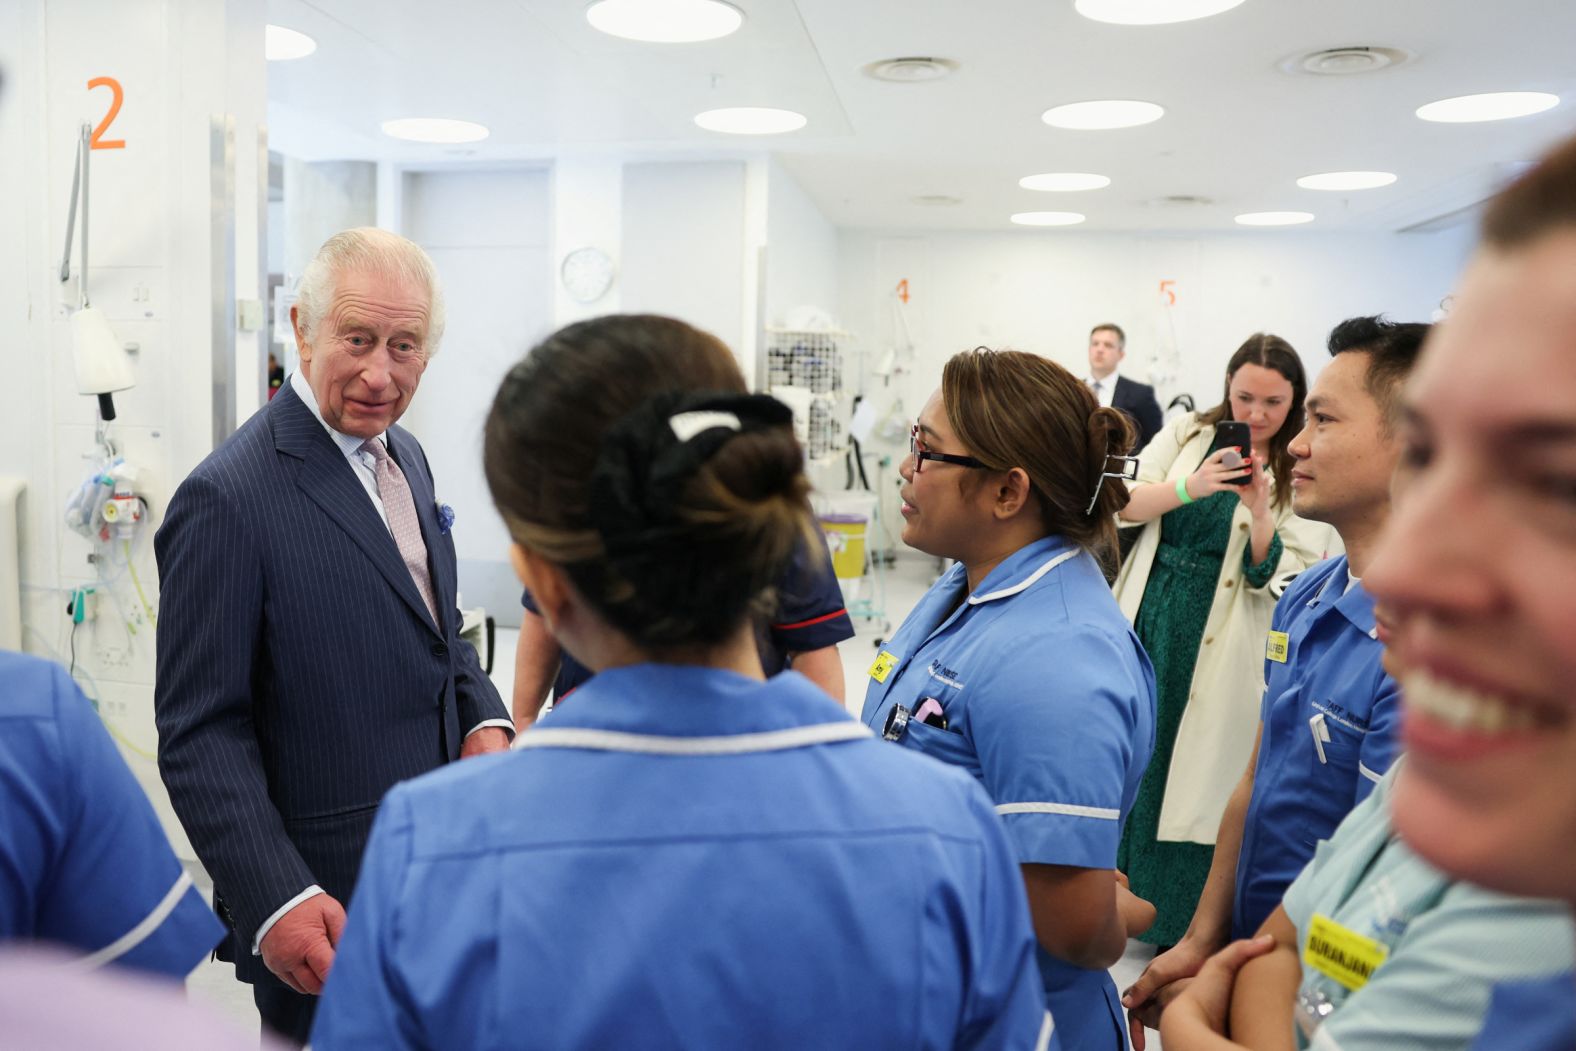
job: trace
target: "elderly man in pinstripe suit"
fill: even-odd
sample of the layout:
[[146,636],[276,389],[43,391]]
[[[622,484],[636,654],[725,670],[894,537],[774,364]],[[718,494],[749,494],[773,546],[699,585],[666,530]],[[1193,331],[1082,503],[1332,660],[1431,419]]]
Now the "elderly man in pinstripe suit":
[[161,773],[186,832],[211,876],[239,979],[251,983],[265,1024],[300,1043],[306,1038],[377,805],[389,786],[457,758],[506,748],[513,723],[470,646],[458,638],[455,552],[422,448],[397,424],[443,331],[443,308],[433,266],[419,246],[385,231],[359,228],[331,237],[305,271],[292,317],[302,366],[274,399],[201,463],[177,490],[155,540],[162,590],[156,698]]

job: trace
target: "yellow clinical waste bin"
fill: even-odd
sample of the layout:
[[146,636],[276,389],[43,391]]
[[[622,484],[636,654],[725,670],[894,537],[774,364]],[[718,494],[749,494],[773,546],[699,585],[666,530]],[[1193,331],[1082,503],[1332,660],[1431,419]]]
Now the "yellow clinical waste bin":
[[826,537],[832,560],[834,575],[841,580],[855,580],[864,576],[868,518],[862,515],[832,513],[819,516],[820,525]]

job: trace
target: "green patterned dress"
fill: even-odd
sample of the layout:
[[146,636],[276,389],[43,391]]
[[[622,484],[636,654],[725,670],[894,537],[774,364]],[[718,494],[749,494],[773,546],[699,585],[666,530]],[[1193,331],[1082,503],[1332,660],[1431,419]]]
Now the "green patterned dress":
[[[1211,845],[1183,842],[1158,842],[1156,837],[1167,776],[1181,718],[1187,702],[1197,658],[1231,534],[1231,523],[1240,499],[1233,493],[1224,491],[1171,511],[1162,517],[1160,542],[1135,622],[1135,630],[1148,653],[1156,672],[1157,706],[1155,749],[1127,821],[1118,857],[1118,868],[1129,876],[1132,892],[1156,905],[1158,919],[1140,940],[1157,945],[1176,944],[1189,924],[1208,873],[1214,849]],[[1265,587],[1279,561],[1283,545],[1277,533],[1263,563],[1251,564],[1251,545],[1243,552],[1244,586]],[[1218,772],[1235,780],[1241,770]]]

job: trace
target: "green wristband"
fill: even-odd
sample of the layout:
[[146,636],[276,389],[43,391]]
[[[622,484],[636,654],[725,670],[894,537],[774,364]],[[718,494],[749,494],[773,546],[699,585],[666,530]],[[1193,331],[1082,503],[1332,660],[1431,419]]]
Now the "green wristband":
[[1182,506],[1188,505],[1194,502],[1194,498],[1190,495],[1187,489],[1188,476],[1182,476],[1177,479],[1175,490]]

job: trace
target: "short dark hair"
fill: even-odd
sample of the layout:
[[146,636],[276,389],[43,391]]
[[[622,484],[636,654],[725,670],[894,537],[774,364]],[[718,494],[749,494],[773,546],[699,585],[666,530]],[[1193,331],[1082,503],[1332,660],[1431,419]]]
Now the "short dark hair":
[[1553,148],[1537,165],[1514,182],[1493,200],[1484,214],[1482,225],[1483,240],[1489,246],[1500,249],[1511,249],[1522,247],[1559,228],[1576,227],[1576,136]]
[[1090,331],[1090,337],[1101,330],[1111,331],[1115,333],[1121,346],[1125,349],[1125,344],[1126,340],[1125,333],[1121,327],[1113,323],[1103,323],[1093,327]]
[[1368,355],[1365,389],[1382,410],[1387,434],[1398,419],[1401,387],[1415,364],[1424,341],[1431,328],[1427,323],[1400,323],[1388,321],[1381,315],[1350,318],[1336,325],[1329,335],[1327,348],[1332,357],[1349,352],[1360,352]]

